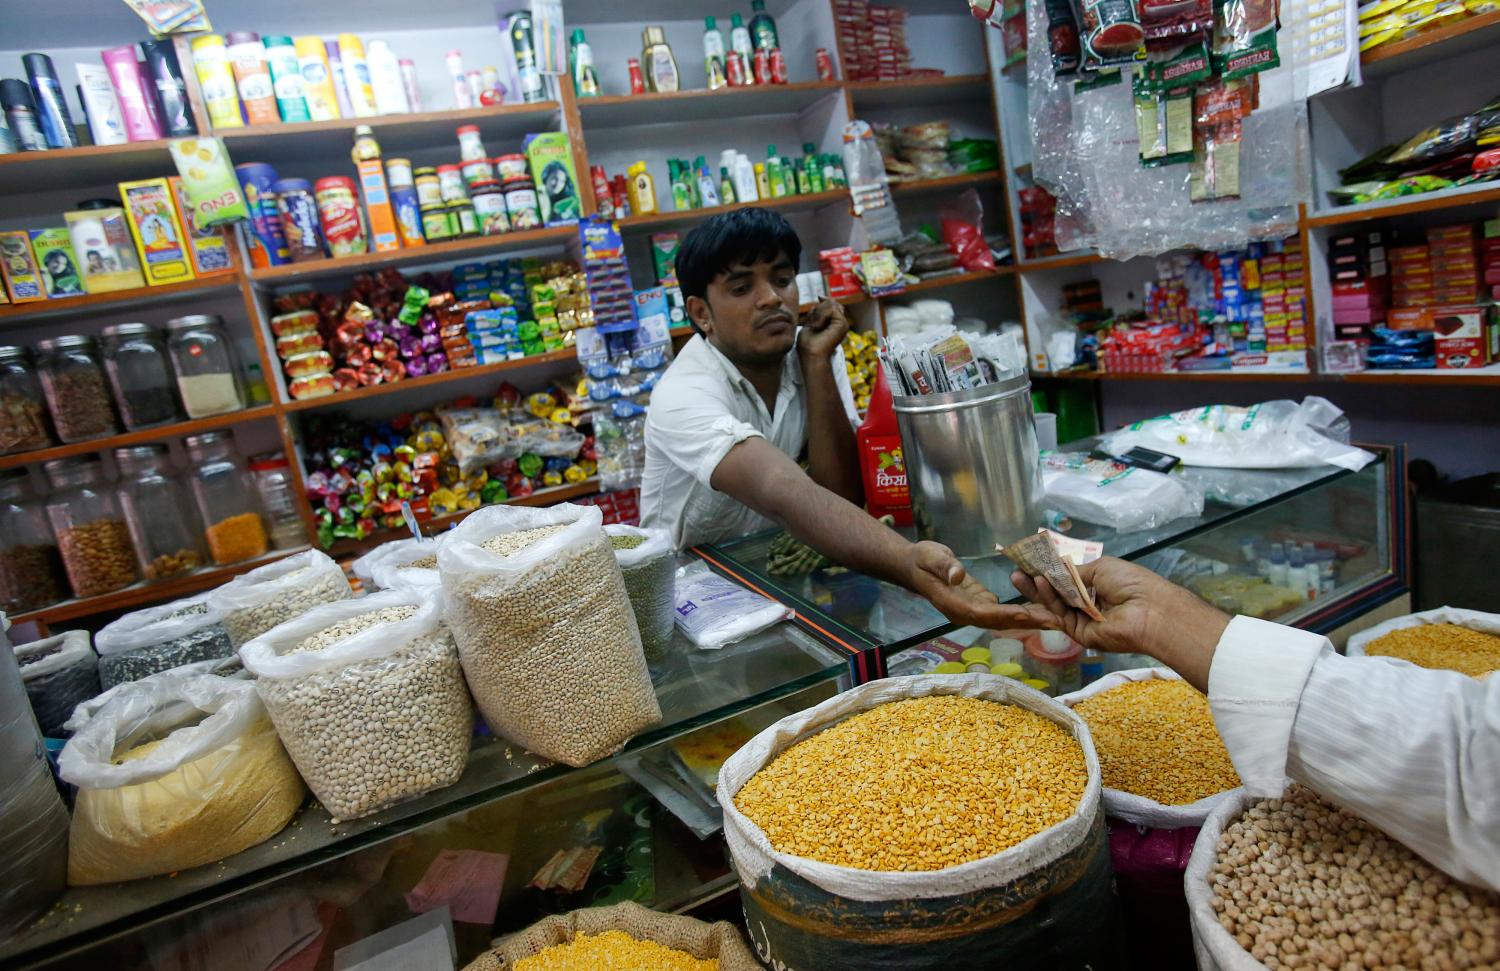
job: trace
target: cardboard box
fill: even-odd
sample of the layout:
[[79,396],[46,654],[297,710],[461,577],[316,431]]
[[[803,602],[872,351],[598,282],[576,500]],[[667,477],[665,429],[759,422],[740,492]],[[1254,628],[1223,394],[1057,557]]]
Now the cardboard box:
[[64,228],[48,228],[28,231],[32,249],[49,299],[84,295],[83,277],[73,250],[69,231]]
[[148,285],[159,285],[194,280],[191,256],[175,203],[166,177],[119,184],[124,209],[133,234],[142,269]]
[[25,231],[0,232],[0,271],[12,302],[21,303],[47,300],[47,292],[33,253],[29,236]]
[[380,159],[367,159],[357,162],[357,179],[366,211],[372,252],[385,252],[401,249],[401,243],[394,209],[390,201],[388,186]]

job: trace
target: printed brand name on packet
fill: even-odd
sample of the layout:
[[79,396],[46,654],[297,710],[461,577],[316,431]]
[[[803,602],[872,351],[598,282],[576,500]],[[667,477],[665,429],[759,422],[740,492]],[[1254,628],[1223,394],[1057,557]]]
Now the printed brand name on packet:
[[217,138],[190,138],[170,142],[169,147],[183,185],[183,193],[188,202],[194,227],[199,230],[247,219],[249,215],[238,180],[222,140]]

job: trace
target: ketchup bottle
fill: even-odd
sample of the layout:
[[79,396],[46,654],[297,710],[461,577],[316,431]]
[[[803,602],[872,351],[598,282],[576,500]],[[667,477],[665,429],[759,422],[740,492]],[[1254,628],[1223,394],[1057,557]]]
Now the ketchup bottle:
[[864,421],[856,432],[857,446],[868,513],[876,517],[891,514],[898,526],[910,525],[912,521],[910,498],[899,427],[893,407],[892,395],[882,366],[877,366],[876,381]]

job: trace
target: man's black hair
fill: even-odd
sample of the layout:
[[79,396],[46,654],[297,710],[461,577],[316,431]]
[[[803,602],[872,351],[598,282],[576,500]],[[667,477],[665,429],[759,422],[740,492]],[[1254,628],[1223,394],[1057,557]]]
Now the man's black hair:
[[783,253],[788,257],[794,268],[799,266],[802,244],[791,224],[776,211],[757,207],[745,207],[715,216],[693,229],[683,241],[675,260],[676,273],[683,296],[706,298],[706,292],[713,279],[737,265],[774,260]]

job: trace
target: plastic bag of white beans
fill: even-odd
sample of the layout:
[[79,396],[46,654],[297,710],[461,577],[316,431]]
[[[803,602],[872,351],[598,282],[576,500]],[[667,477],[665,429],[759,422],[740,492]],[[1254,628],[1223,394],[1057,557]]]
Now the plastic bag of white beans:
[[360,580],[366,592],[416,584],[438,585],[439,579],[436,566],[436,553],[443,536],[432,538],[408,538],[385,543],[352,562],[350,569],[354,576]]
[[296,617],[316,606],[353,597],[353,591],[341,567],[327,555],[317,550],[308,550],[252,570],[213,590],[208,596],[208,604],[221,615],[230,639],[236,649],[281,623]]

